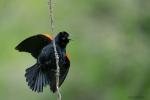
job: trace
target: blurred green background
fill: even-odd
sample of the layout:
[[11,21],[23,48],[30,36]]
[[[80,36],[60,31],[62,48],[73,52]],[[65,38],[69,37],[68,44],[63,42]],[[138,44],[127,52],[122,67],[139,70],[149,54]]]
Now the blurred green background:
[[[54,0],[55,31],[53,35],[61,31],[69,31],[73,40],[68,47],[71,59],[71,66],[70,71],[64,83],[61,88],[61,91],[63,100],[150,100],[150,29],[150,0]],[[0,100],[56,100],[56,96],[49,91],[49,87],[46,87],[43,93],[38,94],[31,91],[27,85],[24,75],[26,68],[34,64],[37,61],[27,53],[20,53],[14,50],[15,46],[24,39],[30,36],[41,33],[51,32],[50,25],[47,0],[0,0]]]

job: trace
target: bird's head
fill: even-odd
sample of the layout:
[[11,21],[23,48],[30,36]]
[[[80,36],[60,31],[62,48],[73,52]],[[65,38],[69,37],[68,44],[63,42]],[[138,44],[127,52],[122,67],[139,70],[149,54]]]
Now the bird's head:
[[71,39],[69,39],[69,34],[66,32],[62,32],[58,33],[58,34],[55,38],[55,40],[56,44],[63,48],[65,48]]

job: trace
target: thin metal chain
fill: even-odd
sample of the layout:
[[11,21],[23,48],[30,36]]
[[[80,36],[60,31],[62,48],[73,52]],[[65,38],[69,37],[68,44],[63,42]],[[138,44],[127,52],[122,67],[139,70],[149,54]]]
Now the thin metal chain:
[[[56,48],[55,39],[53,41],[54,52],[55,52],[56,65],[57,69],[56,67],[56,82],[57,96],[57,100],[61,100],[61,94],[59,88],[59,79],[60,73],[59,60],[59,56]],[[49,0],[48,4],[49,6],[49,11],[50,17],[51,29],[53,33],[54,31],[54,23],[53,10],[53,5],[52,0]]]

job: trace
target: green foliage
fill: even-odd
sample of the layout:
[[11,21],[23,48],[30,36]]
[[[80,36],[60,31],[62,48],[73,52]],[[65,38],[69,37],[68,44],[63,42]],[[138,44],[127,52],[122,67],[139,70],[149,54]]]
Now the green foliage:
[[[142,100],[150,100],[150,81],[149,77],[150,63],[150,16],[149,7],[150,1],[148,0],[74,0],[53,0],[56,4],[54,4],[55,28],[55,33],[51,33],[54,35],[60,31],[64,31],[70,32],[73,41],[70,43],[68,48],[70,53],[71,61],[71,68],[66,80],[62,86],[61,91],[63,100],[126,100],[143,98]],[[37,94],[32,92],[28,87],[24,77],[25,69],[35,63],[35,61],[29,54],[23,53],[19,53],[14,50],[15,46],[24,39],[32,35],[48,32],[50,33],[50,27],[47,1],[33,0],[0,0],[0,67],[0,99],[5,100],[55,100],[56,96],[49,92],[49,87],[46,88],[43,94]]]

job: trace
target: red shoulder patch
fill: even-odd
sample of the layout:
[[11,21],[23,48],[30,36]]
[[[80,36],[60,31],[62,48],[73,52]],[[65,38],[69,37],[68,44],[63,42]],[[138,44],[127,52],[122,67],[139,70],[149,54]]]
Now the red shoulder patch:
[[47,34],[42,34],[45,36],[51,41],[53,40],[53,37],[50,35],[46,33]]
[[68,51],[66,54],[66,58],[70,61],[70,57]]

